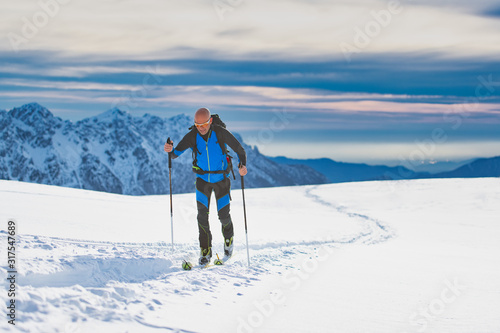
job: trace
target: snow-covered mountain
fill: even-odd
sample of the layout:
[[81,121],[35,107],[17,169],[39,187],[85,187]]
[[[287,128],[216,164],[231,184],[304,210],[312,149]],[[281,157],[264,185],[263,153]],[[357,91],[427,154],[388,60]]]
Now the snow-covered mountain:
[[[168,155],[163,150],[163,146],[168,136],[178,143],[193,122],[192,118],[182,114],[169,119],[164,119],[147,114],[142,117],[135,117],[116,108],[94,117],[84,119],[75,123],[56,117],[44,107],[36,103],[32,103],[7,111],[0,111],[0,179],[13,180],[133,195],[156,194],[164,194],[169,192],[168,175]],[[260,154],[257,149],[244,144],[240,136],[236,135],[247,151],[249,172],[246,178],[246,187],[264,187],[326,183],[327,179],[320,173],[308,167],[281,165]],[[173,163],[173,193],[194,192],[194,175],[191,170],[191,153],[186,153]],[[239,188],[239,176],[233,183],[233,187]]]

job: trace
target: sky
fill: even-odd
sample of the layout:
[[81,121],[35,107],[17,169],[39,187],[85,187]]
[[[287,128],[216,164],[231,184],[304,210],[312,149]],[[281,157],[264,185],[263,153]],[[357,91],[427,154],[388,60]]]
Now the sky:
[[135,116],[147,113],[166,118],[182,113],[191,115],[200,107],[207,107],[222,117],[231,131],[239,133],[247,143],[257,146],[262,153],[272,156],[282,155],[295,158],[328,157],[338,161],[409,166],[438,161],[453,161],[500,155],[500,4],[496,1],[348,1],[304,0],[275,1],[221,0],[160,1],[148,0],[64,0],[2,1],[0,57],[0,109],[7,110],[36,101],[61,118],[76,121],[117,107]]

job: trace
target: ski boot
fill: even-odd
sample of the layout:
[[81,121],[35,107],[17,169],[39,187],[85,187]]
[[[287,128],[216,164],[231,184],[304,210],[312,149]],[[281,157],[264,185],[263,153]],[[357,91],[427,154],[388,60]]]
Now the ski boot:
[[209,264],[211,259],[211,248],[205,249],[202,248],[199,260],[199,264],[204,266],[205,265]]
[[231,239],[225,239],[224,246],[224,254],[226,258],[231,257],[233,250],[233,237],[229,238]]

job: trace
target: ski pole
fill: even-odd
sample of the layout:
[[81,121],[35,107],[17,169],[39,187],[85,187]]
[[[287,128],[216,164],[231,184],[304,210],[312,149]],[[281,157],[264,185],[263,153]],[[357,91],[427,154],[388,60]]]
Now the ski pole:
[[[173,210],[172,191],[172,180],[171,176],[172,172],[172,162],[171,153],[168,153],[169,159],[168,157],[169,175],[170,197],[170,206],[171,226],[171,236],[172,246],[172,250],[174,250],[174,245],[173,226]],[[170,137],[166,140],[168,144],[172,144]]]
[[247,254],[248,262],[248,266],[250,266],[249,248],[248,241],[247,223],[246,214],[245,198],[244,191],[244,178],[245,177],[241,176],[241,184],[243,200],[244,218],[245,228],[246,240]]

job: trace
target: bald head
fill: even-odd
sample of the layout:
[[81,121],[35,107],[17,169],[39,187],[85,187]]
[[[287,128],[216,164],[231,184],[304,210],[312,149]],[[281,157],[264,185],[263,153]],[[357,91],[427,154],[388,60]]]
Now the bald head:
[[[199,124],[202,126],[196,125],[197,130],[200,134],[204,135],[208,133],[209,132],[211,123],[212,123],[210,111],[206,108],[201,108],[196,111],[194,118],[195,122],[195,124]],[[206,125],[201,125],[201,124],[205,124]]]
[[211,115],[209,109],[205,108],[201,108],[197,110],[195,114],[194,119],[196,123],[204,123],[208,121]]

